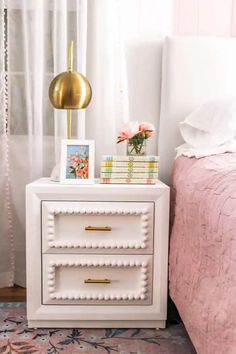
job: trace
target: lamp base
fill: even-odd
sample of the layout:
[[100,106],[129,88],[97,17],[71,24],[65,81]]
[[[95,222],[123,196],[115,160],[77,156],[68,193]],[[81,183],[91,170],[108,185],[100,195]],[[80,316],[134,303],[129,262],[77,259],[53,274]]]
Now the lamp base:
[[52,171],[50,176],[50,180],[54,182],[60,182],[60,163],[57,163],[54,167]]

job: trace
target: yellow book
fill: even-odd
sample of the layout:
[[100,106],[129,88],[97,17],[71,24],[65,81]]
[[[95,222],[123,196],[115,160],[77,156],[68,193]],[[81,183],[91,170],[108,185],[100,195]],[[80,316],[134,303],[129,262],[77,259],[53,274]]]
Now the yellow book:
[[142,161],[144,162],[130,161],[102,161],[101,166],[102,167],[125,167],[132,168],[130,167],[136,168],[155,168],[159,165],[158,164],[157,162],[148,162]]

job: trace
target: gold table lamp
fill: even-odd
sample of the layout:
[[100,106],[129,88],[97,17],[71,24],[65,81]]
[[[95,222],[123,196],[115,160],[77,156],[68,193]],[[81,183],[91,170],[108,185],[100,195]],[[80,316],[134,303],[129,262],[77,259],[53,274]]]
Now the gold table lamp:
[[49,97],[52,104],[56,109],[67,109],[67,136],[70,140],[72,136],[72,110],[78,109],[82,109],[87,107],[91,100],[92,94],[92,90],[90,85],[87,79],[81,74],[77,72],[73,71],[73,41],[70,41],[69,45],[68,62],[68,71],[61,73],[54,78],[51,83],[49,87]]

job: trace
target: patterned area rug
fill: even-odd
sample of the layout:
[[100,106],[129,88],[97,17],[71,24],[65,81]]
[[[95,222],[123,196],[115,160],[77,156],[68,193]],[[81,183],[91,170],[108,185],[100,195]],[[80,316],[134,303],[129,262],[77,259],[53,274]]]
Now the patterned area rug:
[[123,354],[196,354],[183,326],[181,324],[173,325],[164,330],[144,329],[40,329],[36,330],[27,328],[26,312],[25,303],[0,303],[0,354],[28,354],[32,353],[43,354],[56,354],[60,353],[67,354],[114,354],[118,353]]

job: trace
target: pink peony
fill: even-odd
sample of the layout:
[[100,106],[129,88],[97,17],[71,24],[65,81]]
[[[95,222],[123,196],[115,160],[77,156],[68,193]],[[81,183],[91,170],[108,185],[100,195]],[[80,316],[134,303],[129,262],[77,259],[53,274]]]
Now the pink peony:
[[133,138],[135,135],[139,133],[139,123],[134,121],[127,122],[129,123],[124,124],[119,134],[119,138],[118,136],[119,141],[123,141],[124,140]]
[[147,139],[153,135],[155,130],[155,128],[153,124],[146,122],[139,123],[135,121],[131,121],[125,124],[124,124],[122,128],[118,137],[117,143],[123,142],[124,140],[128,140]]
[[147,140],[148,138],[153,136],[154,135],[154,131],[145,131],[145,136]]
[[146,122],[141,122],[143,123],[140,123],[139,127],[139,131],[148,131],[153,132],[155,129],[154,125],[150,123]]

